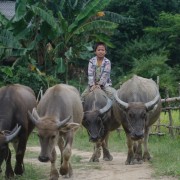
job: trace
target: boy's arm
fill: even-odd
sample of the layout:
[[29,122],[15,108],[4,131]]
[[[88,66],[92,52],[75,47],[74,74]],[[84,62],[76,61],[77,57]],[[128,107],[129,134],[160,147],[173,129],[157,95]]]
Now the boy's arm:
[[90,87],[94,85],[95,85],[94,80],[94,72],[95,74],[94,69],[92,59],[89,61],[88,68],[88,84]]
[[107,82],[108,78],[110,77],[111,67],[111,63],[112,62],[108,61],[106,63],[103,71],[99,82],[98,84],[102,87],[104,87]]

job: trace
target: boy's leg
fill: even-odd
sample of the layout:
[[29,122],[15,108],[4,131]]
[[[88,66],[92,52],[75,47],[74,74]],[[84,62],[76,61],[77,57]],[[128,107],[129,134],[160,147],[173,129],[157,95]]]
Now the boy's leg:
[[104,87],[103,91],[104,89],[104,91],[111,100],[114,100],[114,94],[116,90],[112,87],[110,86],[106,86],[108,87]]
[[85,98],[85,97],[89,92],[89,87],[86,87],[86,88],[82,94],[81,95],[81,101],[84,102]]

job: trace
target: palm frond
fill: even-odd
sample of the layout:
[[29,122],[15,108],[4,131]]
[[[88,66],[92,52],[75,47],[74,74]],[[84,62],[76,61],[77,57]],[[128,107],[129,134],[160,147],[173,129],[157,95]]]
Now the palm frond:
[[47,11],[40,8],[36,6],[31,6],[32,9],[35,14],[39,16],[45,21],[53,28],[51,29],[54,29],[58,31],[58,33],[62,33],[62,30],[58,25],[54,17],[53,18],[53,14],[48,12]]
[[91,31],[93,30],[98,31],[96,30],[101,30],[105,32],[105,30],[111,29],[112,30],[116,29],[118,26],[118,24],[108,21],[102,20],[97,20],[95,21],[94,21],[87,23],[82,26],[81,26],[73,33],[75,34],[79,34],[85,31],[88,32],[86,31]]
[[26,7],[26,3],[28,2],[22,1],[20,2],[22,3],[17,3],[15,15],[13,19],[13,22],[19,21],[20,20],[25,16],[27,12]]
[[101,19],[110,21],[121,24],[132,22],[134,21],[134,19],[129,17],[125,17],[117,13],[112,12],[108,11],[104,11],[104,16],[101,17]]
[[13,33],[9,31],[4,29],[5,30],[1,30],[0,35],[0,40],[1,44],[5,47],[12,48],[20,48],[21,46],[21,45],[18,41],[13,35]]
[[[10,21],[0,12],[0,25],[2,24],[2,25],[6,25]],[[1,27],[1,26],[0,26]]]
[[108,5],[110,1],[108,0],[102,0],[104,1],[96,0],[91,0],[93,1],[89,1],[89,2],[81,11],[76,18],[74,22],[70,25],[69,30],[69,32],[73,31],[75,28],[83,23],[93,15],[97,13],[96,12],[100,11]]

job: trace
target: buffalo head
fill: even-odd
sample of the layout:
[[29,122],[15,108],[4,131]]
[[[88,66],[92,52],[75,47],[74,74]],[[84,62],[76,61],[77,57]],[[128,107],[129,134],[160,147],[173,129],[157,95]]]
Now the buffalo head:
[[153,111],[156,109],[158,101],[159,101],[160,97],[159,92],[156,96],[152,101],[146,103],[140,102],[129,102],[129,103],[122,101],[118,96],[116,91],[115,96],[115,98],[118,104],[121,109],[120,111],[122,112],[121,114],[122,118],[121,116],[122,125],[126,132],[127,133],[129,134],[132,140],[138,140],[143,138],[144,136],[145,127],[149,122],[148,123],[149,117],[149,111]]
[[108,98],[106,96],[107,102],[107,103],[103,108],[89,111],[85,111],[84,114],[83,122],[82,123],[85,128],[86,128],[90,138],[90,141],[95,142],[96,142],[102,138],[105,137],[105,123],[108,118],[108,114],[107,113],[110,109],[112,106],[112,101]]
[[69,123],[69,122],[72,117],[70,116],[60,121],[60,119],[56,117],[49,116],[39,117],[39,116],[36,109],[34,107],[32,114],[29,111],[28,113],[31,121],[33,122],[36,127],[38,132],[37,133],[38,135],[41,148],[41,151],[39,157],[38,156],[39,161],[44,162],[46,162],[50,160],[52,162],[53,160],[52,153],[54,150],[55,146],[57,143],[59,137],[59,133],[62,132],[64,133],[71,130],[71,129],[75,129],[79,127],[79,124],[77,123]]

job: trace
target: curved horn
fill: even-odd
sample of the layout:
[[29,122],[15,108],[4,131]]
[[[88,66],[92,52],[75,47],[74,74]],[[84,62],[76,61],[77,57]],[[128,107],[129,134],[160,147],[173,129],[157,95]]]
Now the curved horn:
[[160,98],[159,92],[154,99],[152,101],[145,103],[145,106],[148,111],[152,110],[159,100]]
[[125,102],[120,99],[119,98],[117,94],[117,90],[114,94],[115,99],[120,106],[124,109],[127,109],[129,106],[129,104]]
[[57,123],[58,128],[62,127],[63,126],[68,122],[70,121],[68,120],[70,120],[72,116],[68,116],[67,118]]
[[[37,112],[36,108],[33,108],[32,114],[29,110],[28,113],[30,119],[33,123],[35,126],[38,122],[39,116]],[[36,120],[36,118],[37,118],[37,119]]]
[[37,110],[38,109],[34,108],[33,107],[32,114],[36,119],[40,119],[39,114],[38,116]]
[[5,142],[9,142],[14,138],[16,137],[19,132],[21,128],[21,126],[18,127],[18,125],[11,131],[14,132],[9,134],[11,135],[6,135],[5,138],[6,136]]
[[105,96],[107,100],[107,102],[106,106],[102,108],[99,110],[100,114],[102,114],[108,111],[112,106],[112,101],[106,96]]

